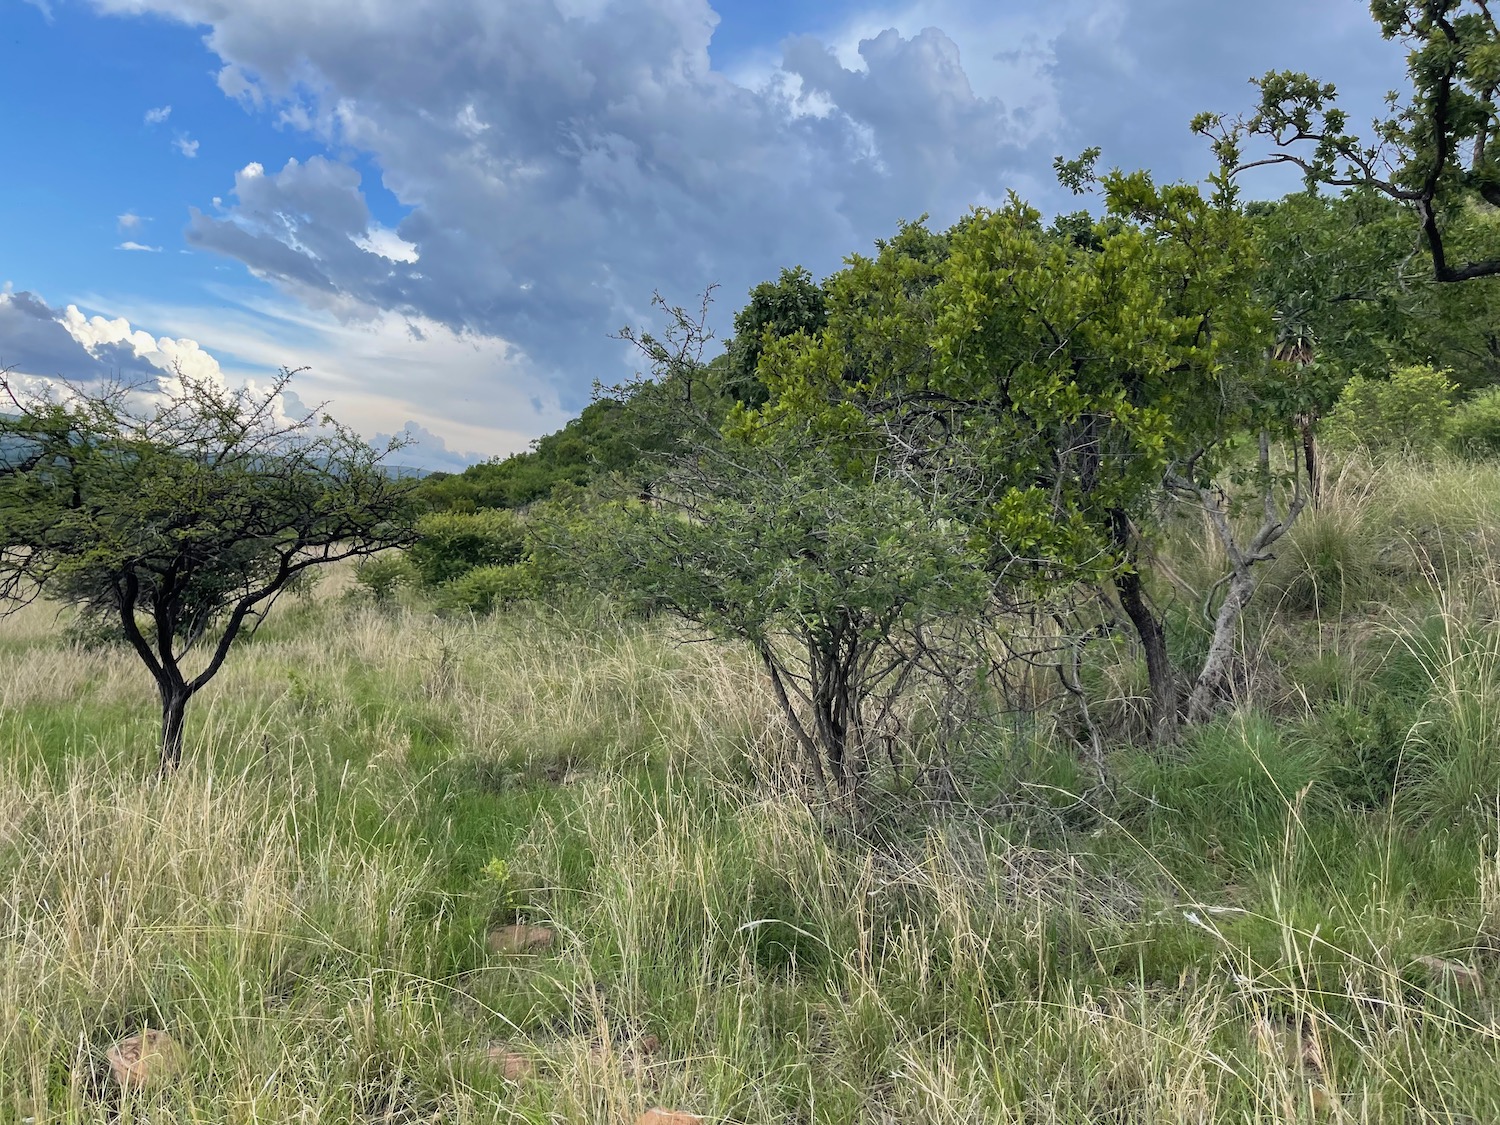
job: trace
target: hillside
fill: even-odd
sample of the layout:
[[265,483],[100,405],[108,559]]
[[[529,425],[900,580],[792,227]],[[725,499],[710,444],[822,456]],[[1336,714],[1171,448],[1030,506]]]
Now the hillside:
[[[679,626],[625,619],[598,601],[470,619],[434,619],[415,595],[393,610],[374,609],[342,579],[286,603],[208,691],[191,721],[189,765],[167,784],[148,779],[156,716],[143,671],[124,651],[68,647],[51,607],[37,606],[0,624],[0,943],[0,1118],[19,1121],[628,1121],[655,1104],[726,1122],[1481,1121],[1500,1119],[1500,880],[1495,803],[1500,791],[1500,467],[1393,463],[1339,474],[1254,605],[1245,664],[1255,700],[1159,752],[1121,738],[1141,723],[1139,667],[1128,658],[1095,687],[1115,786],[1093,791],[1057,708],[975,730],[957,804],[911,800],[899,777],[887,783],[860,838],[798,797],[789,738],[759,667],[736,647],[683,643]],[[105,1062],[106,1047],[145,1026],[167,1030],[185,1054],[173,1077],[122,1099]],[[1184,581],[1213,562],[1207,539],[1186,528],[1173,540],[1171,564]]]

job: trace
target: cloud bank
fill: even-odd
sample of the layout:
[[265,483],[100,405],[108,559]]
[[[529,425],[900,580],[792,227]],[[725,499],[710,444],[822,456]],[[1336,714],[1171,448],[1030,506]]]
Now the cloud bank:
[[[652,290],[684,304],[711,282],[723,284],[720,325],[752,284],[798,262],[822,274],[905,219],[929,212],[941,224],[1016,187],[1044,206],[1072,206],[1049,186],[1051,157],[1101,143],[1107,161],[1195,179],[1207,170],[1207,152],[1186,130],[1198,109],[1237,109],[1253,99],[1246,79],[1276,65],[1341,71],[1361,107],[1400,80],[1399,52],[1381,43],[1361,0],[1268,0],[1255,6],[1198,0],[1062,0],[1046,6],[927,0],[870,10],[821,36],[799,36],[729,72],[715,67],[709,51],[718,16],[706,0],[366,0],[353,20],[342,0],[92,0],[102,12],[159,15],[204,27],[224,95],[326,144],[325,155],[267,166],[251,152],[222,198],[190,214],[188,244],[234,259],[312,312],[352,324],[433,326],[504,358],[505,378],[549,379],[576,410],[593,380],[618,378],[625,355],[608,337],[624,323],[646,320]],[[379,219],[352,153],[366,156],[405,215]]]

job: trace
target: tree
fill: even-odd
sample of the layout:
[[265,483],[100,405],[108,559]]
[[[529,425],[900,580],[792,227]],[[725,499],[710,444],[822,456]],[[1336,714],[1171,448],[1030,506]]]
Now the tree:
[[[1155,736],[1171,739],[1187,695],[1222,666],[1207,667],[1185,694],[1168,651],[1166,629],[1146,587],[1151,540],[1163,502],[1190,481],[1195,499],[1219,496],[1210,487],[1236,439],[1288,424],[1274,397],[1286,373],[1269,358],[1269,317],[1253,294],[1255,254],[1250,232],[1227,176],[1217,176],[1212,198],[1187,185],[1156,186],[1145,174],[1104,177],[1106,216],[1090,225],[1075,216],[1051,230],[1018,198],[997,211],[979,210],[918,253],[893,243],[830,279],[828,326],[816,338],[792,337],[769,348],[759,370],[772,395],[758,415],[765,424],[806,425],[846,438],[841,456],[849,474],[888,464],[931,484],[984,545],[996,590],[1030,587],[1035,598],[1082,582],[1110,590],[1142,645],[1152,688]],[[1241,556],[1247,571],[1301,512],[1295,500]],[[1236,625],[1243,584],[1215,636]],[[918,246],[917,231],[905,230],[904,246]]]
[[[280,416],[281,393],[295,373],[285,370],[263,394],[181,374],[150,392],[114,385],[92,391],[70,386],[63,395],[25,390],[7,374],[0,374],[0,389],[10,412],[0,416],[0,604],[11,610],[44,594],[114,621],[157,684],[162,710],[160,761],[164,771],[181,764],[186,704],[218,674],[235,642],[260,624],[279,595],[300,575],[313,568],[411,542],[411,487],[383,469],[383,457],[353,433],[315,414],[289,419]],[[201,644],[207,651],[194,672],[184,662]]]
[[748,643],[761,662],[808,771],[818,788],[857,814],[885,721],[919,678],[950,675],[937,641],[945,622],[973,620],[982,610],[987,583],[965,526],[942,507],[918,495],[901,476],[877,469],[859,476],[837,472],[843,439],[830,442],[808,426],[759,425],[745,414],[724,434],[713,409],[678,392],[685,374],[699,364],[708,338],[702,319],[660,304],[671,323],[662,337],[627,332],[647,357],[653,373],[627,396],[673,419],[678,442],[662,458],[662,486],[651,505],[624,496],[571,528],[572,553],[595,580],[658,612],[669,612],[716,637]]
[[798,333],[816,334],[826,322],[826,294],[805,268],[783,269],[776,282],[763,282],[750,290],[749,301],[734,317],[735,335],[728,346],[723,383],[724,391],[734,400],[756,407],[765,401],[767,390],[756,375],[760,359],[767,342]]
[[[1253,114],[1232,118],[1204,113],[1194,120],[1193,129],[1213,141],[1221,158],[1239,172],[1270,165],[1291,165],[1301,169],[1309,185],[1370,188],[1399,203],[1413,214],[1439,284],[1500,275],[1500,255],[1494,246],[1455,246],[1463,217],[1477,203],[1500,207],[1500,131],[1495,96],[1500,84],[1500,37],[1488,0],[1371,0],[1370,9],[1384,37],[1409,43],[1407,70],[1411,86],[1404,104],[1393,99],[1391,116],[1376,122],[1368,140],[1348,131],[1347,114],[1337,105],[1337,87],[1297,72],[1270,72],[1257,81],[1261,101]],[[1245,143],[1269,143],[1269,154],[1242,159]]]

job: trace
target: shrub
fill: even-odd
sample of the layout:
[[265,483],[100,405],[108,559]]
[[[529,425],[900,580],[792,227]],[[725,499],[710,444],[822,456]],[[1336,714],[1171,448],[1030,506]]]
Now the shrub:
[[1453,415],[1448,432],[1448,445],[1456,452],[1462,455],[1479,459],[1500,458],[1500,387],[1492,387],[1461,404]]
[[438,597],[439,607],[445,611],[486,615],[507,604],[537,596],[540,591],[540,582],[534,567],[527,562],[517,564],[479,567],[471,570],[443,586]]
[[359,586],[369,593],[377,605],[388,605],[394,601],[398,588],[412,581],[415,575],[409,560],[403,555],[389,554],[362,560],[355,568],[354,577]]
[[417,527],[419,538],[409,552],[410,561],[422,583],[430,587],[442,586],[477,568],[505,567],[520,562],[525,552],[524,530],[518,518],[509,512],[497,510],[482,510],[471,513],[451,512],[431,513],[420,520]]
[[1453,416],[1452,403],[1456,388],[1445,372],[1426,366],[1408,366],[1395,369],[1387,380],[1373,380],[1358,376],[1349,380],[1328,420],[1324,431],[1335,444],[1378,450],[1396,449],[1414,453],[1431,452],[1442,442]]
[[113,615],[87,612],[81,612],[65,625],[62,636],[65,644],[87,652],[98,652],[129,647],[122,623]]

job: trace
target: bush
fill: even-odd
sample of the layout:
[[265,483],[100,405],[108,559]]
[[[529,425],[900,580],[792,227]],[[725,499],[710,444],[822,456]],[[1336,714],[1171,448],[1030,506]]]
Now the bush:
[[65,645],[89,652],[99,652],[128,647],[129,643],[125,635],[123,626],[115,615],[87,612],[81,612],[65,625],[62,636]]
[[412,566],[405,556],[397,554],[387,554],[362,560],[355,568],[354,577],[359,586],[368,592],[378,605],[389,605],[394,601],[398,588],[412,581],[415,576]]
[[416,528],[420,537],[409,553],[411,563],[422,584],[431,587],[443,586],[478,568],[506,567],[520,562],[525,552],[524,530],[518,518],[509,512],[497,510],[482,510],[471,513],[451,512],[431,513],[420,520]]
[[1500,387],[1493,387],[1462,403],[1453,415],[1448,432],[1448,445],[1456,452],[1464,456],[1480,459],[1500,458]]
[[507,604],[538,596],[541,584],[534,567],[528,561],[517,564],[475,568],[443,586],[438,596],[439,607],[445,611],[486,615]]
[[1360,446],[1372,450],[1399,450],[1411,453],[1430,453],[1443,441],[1453,417],[1452,404],[1456,388],[1445,372],[1426,366],[1408,366],[1395,369],[1386,381],[1355,377],[1347,383],[1327,421],[1324,433],[1336,444],[1348,447]]

